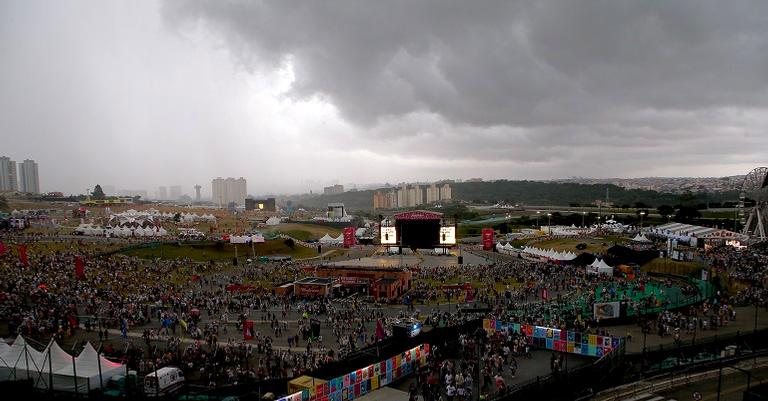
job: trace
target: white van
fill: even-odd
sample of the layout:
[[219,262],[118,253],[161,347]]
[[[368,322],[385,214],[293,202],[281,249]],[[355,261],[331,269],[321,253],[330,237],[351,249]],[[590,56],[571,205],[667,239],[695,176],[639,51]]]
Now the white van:
[[164,367],[146,375],[144,379],[144,393],[149,397],[160,397],[175,393],[183,387],[185,380],[184,375],[181,369],[174,367]]

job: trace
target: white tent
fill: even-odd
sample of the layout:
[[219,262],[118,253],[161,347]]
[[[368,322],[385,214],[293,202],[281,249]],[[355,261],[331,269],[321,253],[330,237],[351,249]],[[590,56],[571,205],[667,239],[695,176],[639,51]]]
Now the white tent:
[[270,226],[272,226],[280,224],[281,220],[281,219],[275,216],[272,216],[266,220],[266,224]]
[[60,391],[77,392],[82,394],[86,394],[92,390],[105,386],[109,379],[113,376],[127,373],[124,365],[110,361],[99,355],[90,343],[87,343],[83,350],[73,362],[53,373],[53,389]]
[[67,353],[52,339],[46,348],[42,353],[43,358],[37,371],[33,372],[33,386],[48,389],[52,371],[54,373],[65,368],[73,363],[73,357]]
[[339,236],[334,239],[334,242],[338,244],[340,244],[344,242],[343,234],[339,234]]
[[10,346],[6,343],[4,339],[0,339],[0,357],[4,355],[10,348]]
[[265,238],[260,234],[255,234],[251,236],[251,241],[254,243],[263,243],[265,242]]
[[639,233],[631,240],[634,242],[644,243],[648,243],[653,242],[647,238],[642,234],[639,234]]
[[335,239],[328,234],[326,233],[323,237],[319,239],[319,242],[325,244],[329,244],[335,242]]
[[0,355],[0,381],[7,381],[26,380],[32,377],[31,372],[38,371],[43,358],[41,353],[27,344],[23,337],[19,335],[14,342],[3,355]]
[[613,267],[610,266],[603,260],[596,258],[594,262],[591,265],[587,266],[587,273],[594,274],[613,275]]

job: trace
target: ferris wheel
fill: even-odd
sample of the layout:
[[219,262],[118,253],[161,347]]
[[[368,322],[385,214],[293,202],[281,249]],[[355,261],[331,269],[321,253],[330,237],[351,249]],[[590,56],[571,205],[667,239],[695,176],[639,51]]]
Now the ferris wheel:
[[766,226],[768,226],[768,184],[768,167],[759,167],[754,169],[746,175],[741,188],[738,207],[739,213],[743,227],[742,233],[761,240],[766,240]]

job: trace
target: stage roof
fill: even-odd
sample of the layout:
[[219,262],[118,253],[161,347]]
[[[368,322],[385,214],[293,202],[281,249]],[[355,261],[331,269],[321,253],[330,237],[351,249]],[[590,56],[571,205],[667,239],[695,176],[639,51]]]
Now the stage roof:
[[420,210],[415,210],[396,214],[394,216],[395,220],[442,220],[443,213]]

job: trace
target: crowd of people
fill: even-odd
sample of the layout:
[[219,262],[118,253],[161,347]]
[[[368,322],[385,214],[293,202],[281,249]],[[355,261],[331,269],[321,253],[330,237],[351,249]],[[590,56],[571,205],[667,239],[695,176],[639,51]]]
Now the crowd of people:
[[[595,302],[625,302],[632,316],[642,316],[650,310],[662,312],[640,320],[644,331],[679,340],[684,335],[724,327],[736,318],[736,306],[750,304],[768,307],[768,290],[764,288],[768,263],[767,249],[718,247],[705,254],[712,268],[739,284],[730,296],[723,292],[709,300],[671,311],[663,310],[680,300],[697,299],[700,289],[687,280],[652,278],[638,271],[632,281],[618,276],[589,274],[584,267],[506,255],[489,255],[487,265],[412,267],[414,279],[406,298],[409,309],[379,304],[359,297],[304,299],[276,294],[276,286],[313,274],[310,266],[286,261],[261,262],[257,268],[214,262],[197,263],[190,260],[143,259],[124,255],[108,255],[109,244],[85,244],[70,240],[61,241],[2,233],[0,239],[10,247],[23,243],[28,245],[28,262],[22,262],[15,251],[0,255],[0,319],[7,323],[9,337],[18,334],[44,340],[54,335],[61,342],[77,337],[78,332],[97,332],[107,351],[143,373],[165,365],[182,366],[189,377],[213,385],[298,376],[343,358],[382,339],[375,327],[381,322],[385,337],[392,334],[392,321],[409,316],[415,305],[433,309],[422,315],[427,325],[450,326],[481,318],[589,332],[606,331],[591,313]],[[480,391],[503,394],[508,384],[503,377],[513,377],[520,359],[530,355],[530,345],[516,334],[503,332],[487,341],[466,333],[458,339],[463,355],[479,354],[479,366],[469,358],[435,359],[433,372],[420,379],[417,392],[430,401],[439,397],[458,400],[472,397],[473,372],[480,372]],[[252,338],[242,338],[246,322],[254,322]],[[556,354],[551,363],[553,374],[564,369]],[[84,274],[78,278],[75,272],[76,258],[84,262]],[[438,307],[446,303],[463,305],[455,310]],[[314,329],[319,323],[323,335]],[[127,347],[113,347],[120,342]]]

